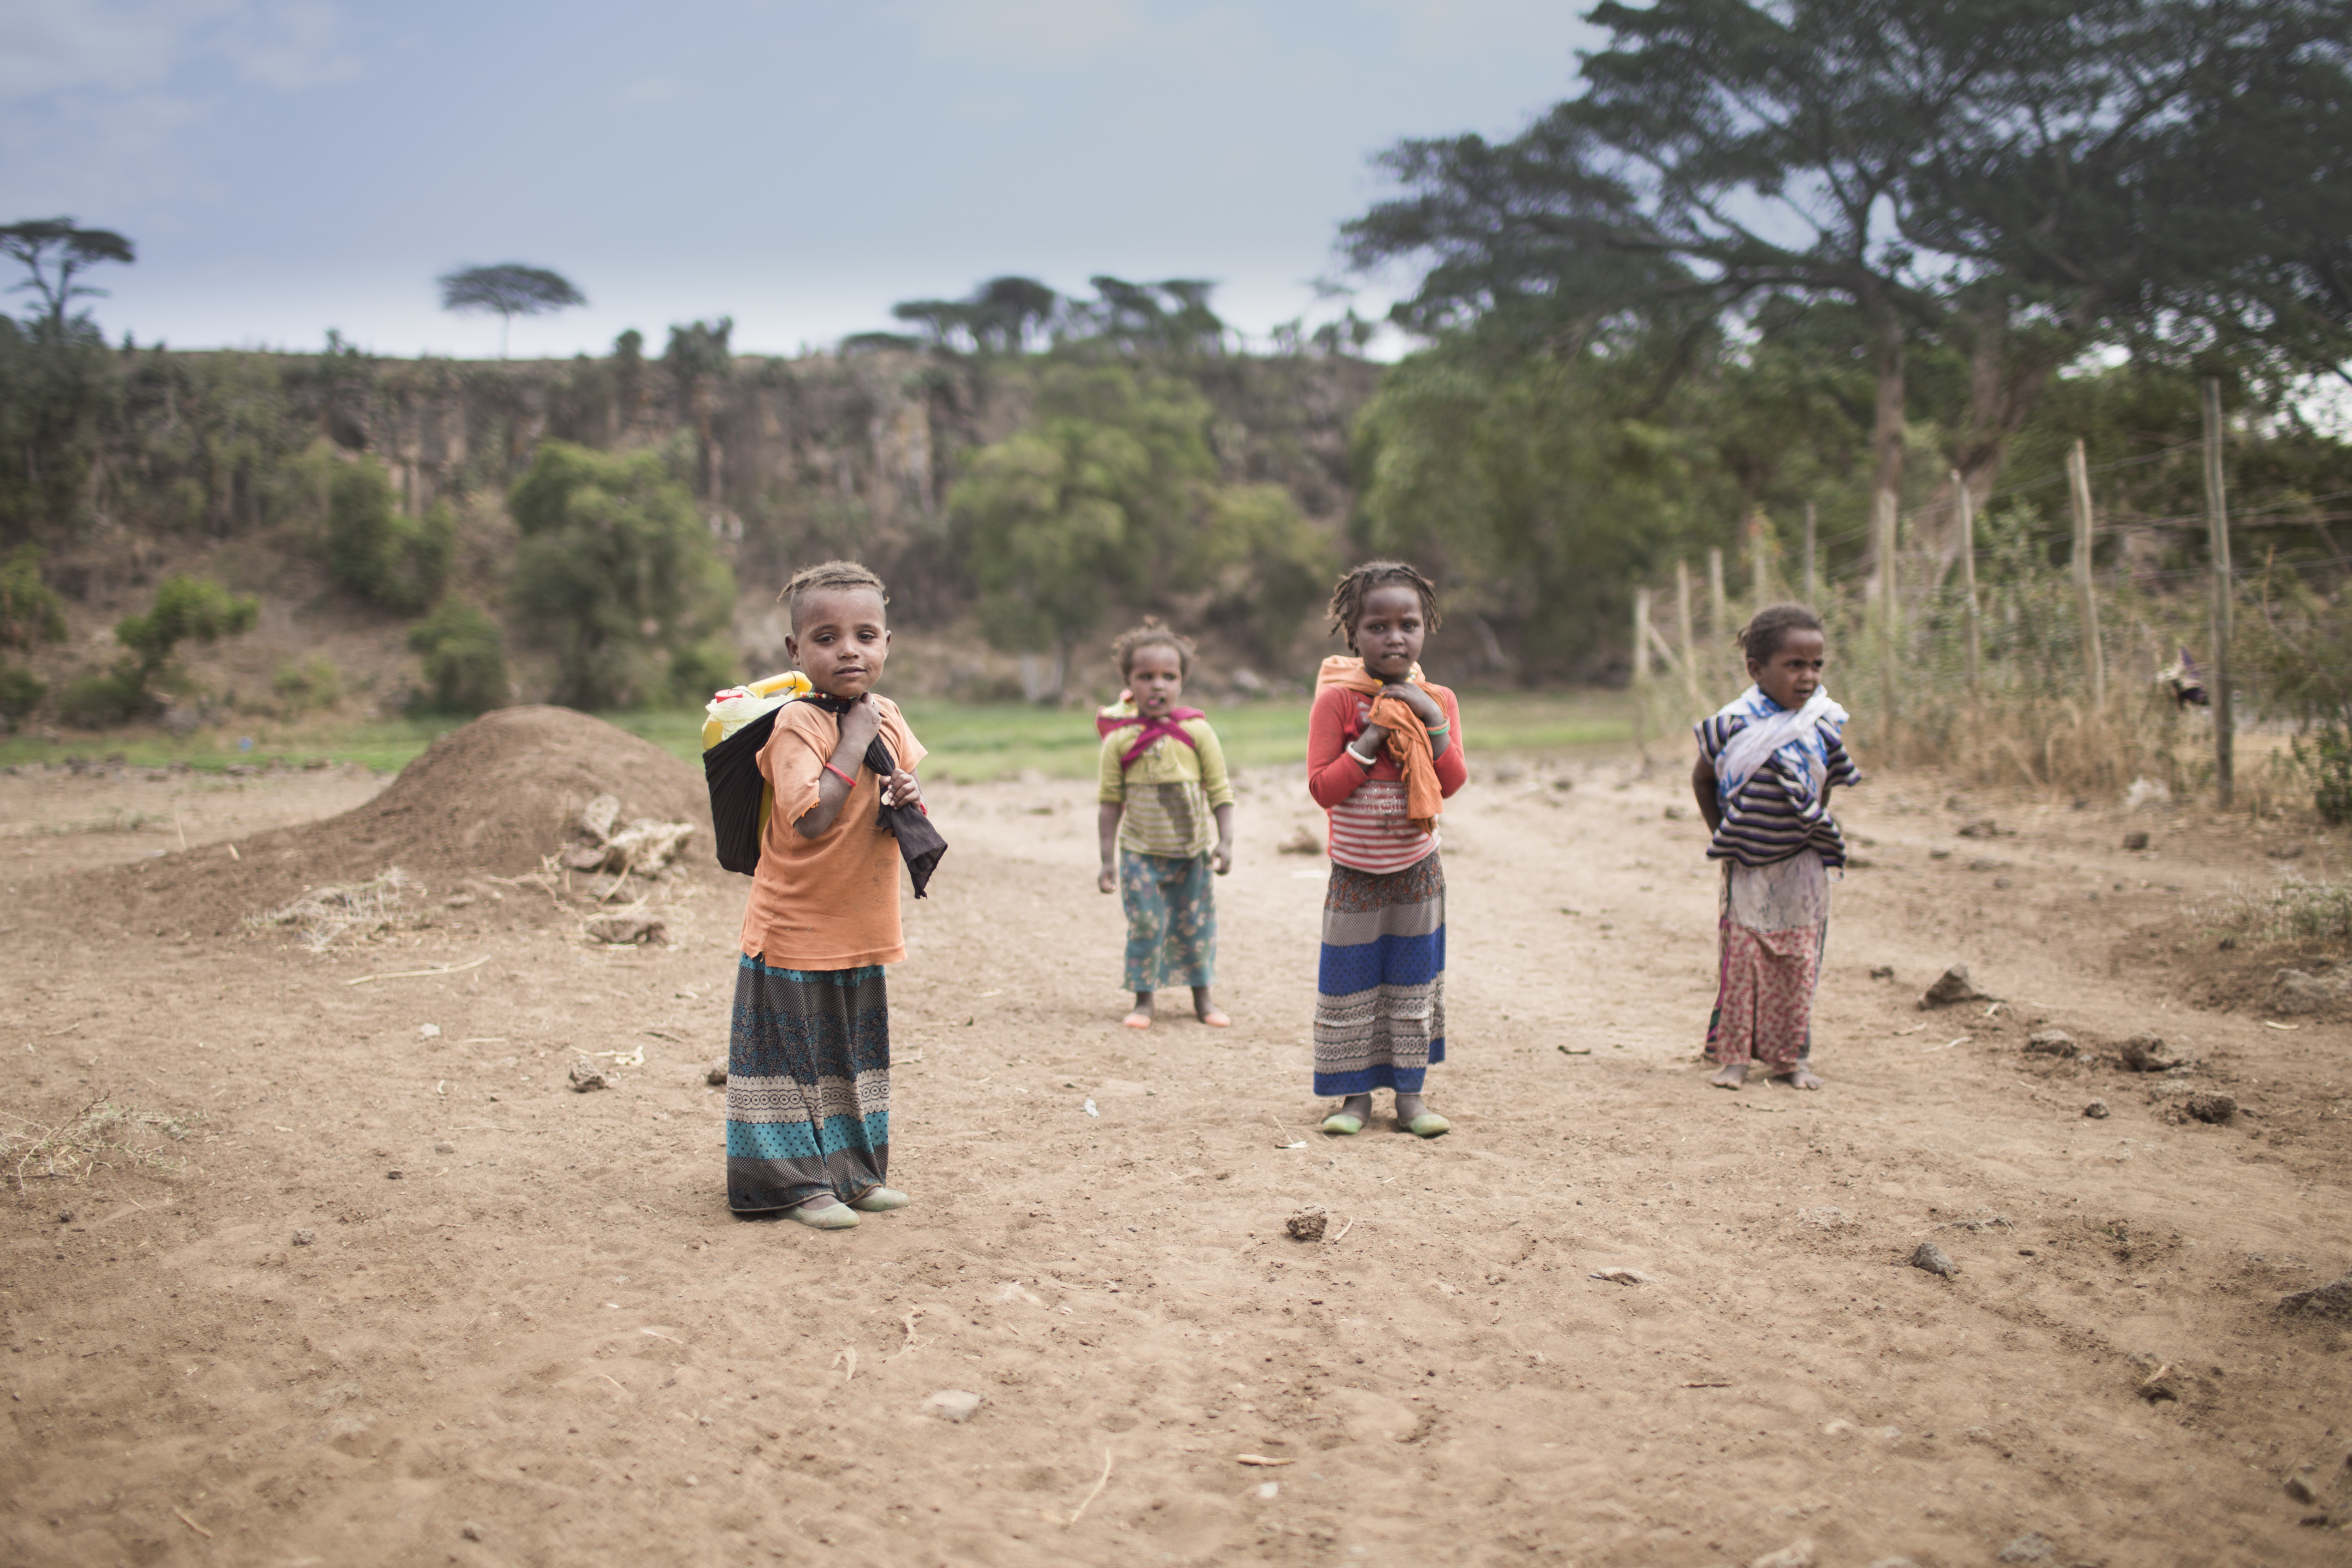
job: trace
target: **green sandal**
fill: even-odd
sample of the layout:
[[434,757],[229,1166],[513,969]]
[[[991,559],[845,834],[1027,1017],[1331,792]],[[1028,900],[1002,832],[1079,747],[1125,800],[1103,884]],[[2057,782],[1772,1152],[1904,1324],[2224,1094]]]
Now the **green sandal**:
[[787,1211],[792,1219],[805,1226],[822,1230],[835,1230],[854,1228],[859,1224],[858,1216],[847,1206],[836,1201],[828,1205],[814,1208],[797,1206]]
[[911,1201],[909,1195],[877,1184],[848,1205],[854,1209],[870,1213],[889,1211],[907,1207]]
[[1409,1122],[1400,1121],[1397,1124],[1398,1130],[1426,1139],[1440,1136],[1450,1131],[1450,1121],[1433,1112],[1424,1112]]
[[1327,1116],[1320,1124],[1320,1132],[1336,1136],[1351,1136],[1362,1131],[1366,1124],[1364,1120],[1341,1110]]

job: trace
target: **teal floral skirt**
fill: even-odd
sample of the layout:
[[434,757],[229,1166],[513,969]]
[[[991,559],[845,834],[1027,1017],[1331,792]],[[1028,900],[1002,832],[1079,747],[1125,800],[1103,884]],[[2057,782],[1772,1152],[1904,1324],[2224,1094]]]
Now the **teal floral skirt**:
[[1187,859],[1150,855],[1122,849],[1119,856],[1121,902],[1128,922],[1125,964],[1125,988],[1139,993],[1176,987],[1208,987],[1213,983],[1216,925],[1210,856],[1205,853]]

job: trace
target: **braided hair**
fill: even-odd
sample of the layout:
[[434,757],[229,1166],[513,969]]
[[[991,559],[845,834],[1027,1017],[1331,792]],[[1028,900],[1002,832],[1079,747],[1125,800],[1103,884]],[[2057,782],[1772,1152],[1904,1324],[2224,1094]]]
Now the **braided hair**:
[[1140,624],[1118,637],[1111,645],[1123,681],[1130,674],[1134,655],[1146,646],[1161,645],[1174,650],[1180,661],[1180,674],[1188,679],[1196,645],[1193,640],[1177,633],[1158,617],[1146,616]]
[[1328,606],[1330,632],[1344,635],[1349,651],[1356,653],[1355,629],[1361,617],[1365,600],[1373,590],[1387,586],[1406,586],[1419,597],[1427,630],[1434,631],[1441,623],[1434,583],[1411,564],[1391,559],[1376,559],[1355,567],[1336,583]]
[[800,609],[806,596],[818,592],[863,590],[876,592],[887,607],[889,599],[881,578],[859,562],[835,559],[799,570],[778,594],[779,601],[787,603],[793,630],[798,631]]
[[1792,631],[1825,632],[1824,622],[1811,608],[1794,602],[1784,602],[1763,607],[1734,636],[1749,664],[1767,664]]

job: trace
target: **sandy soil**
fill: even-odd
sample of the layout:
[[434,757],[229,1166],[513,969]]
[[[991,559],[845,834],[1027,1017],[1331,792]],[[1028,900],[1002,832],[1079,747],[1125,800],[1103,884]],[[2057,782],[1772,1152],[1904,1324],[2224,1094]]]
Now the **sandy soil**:
[[[1447,817],[1453,1059],[1432,1080],[1452,1136],[1320,1138],[1307,1046],[1322,862],[1272,852],[1313,811],[1290,775],[1247,781],[1242,864],[1220,888],[1226,1033],[1167,1020],[1142,1036],[1117,1028],[1118,906],[1092,891],[1093,809],[1081,785],[942,788],[932,803],[953,847],[891,981],[898,1044],[893,1176],[919,1203],[840,1236],[729,1218],[720,1188],[721,1056],[742,883],[710,871],[663,885],[669,946],[596,947],[547,889],[509,882],[372,948],[313,957],[277,936],[142,916],[136,869],[95,870],[100,844],[163,848],[156,834],[42,834],[170,786],[125,781],[120,800],[0,778],[9,904],[0,1109],[54,1122],[95,1095],[188,1120],[176,1173],[126,1164],[0,1197],[7,1425],[0,1450],[0,1561],[28,1563],[2340,1563],[2352,1508],[2350,1324],[2282,1316],[2275,1302],[2352,1263],[2348,1025],[2189,1008],[2214,955],[2183,906],[2269,874],[2290,838],[2306,875],[2335,870],[2341,845],[2205,821],[1948,800],[1930,779],[1879,780],[1840,803],[1869,861],[1841,889],[1817,1039],[1827,1092],[1707,1090],[1694,1052],[1711,994],[1713,892],[1676,774],[1612,757],[1533,770],[1487,763]],[[2167,1120],[2171,1083],[2115,1066],[2112,1043],[2146,1029],[2197,1053],[2191,1082],[2240,1101],[2227,1125]],[[255,779],[229,800],[278,821],[352,805],[371,781]],[[1921,988],[1957,959],[2007,1006],[1919,1011]],[[2021,1050],[2044,1020],[2093,1052],[2071,1062]],[[610,1091],[567,1092],[572,1052],[601,1053]],[[1329,1210],[1325,1240],[1291,1240],[1284,1220],[1307,1204]],[[944,1389],[983,1396],[967,1423],[925,1413]],[[1924,1239],[1958,1262],[1948,1279],[1906,1265]],[[1988,812],[2014,836],[1956,837]]]

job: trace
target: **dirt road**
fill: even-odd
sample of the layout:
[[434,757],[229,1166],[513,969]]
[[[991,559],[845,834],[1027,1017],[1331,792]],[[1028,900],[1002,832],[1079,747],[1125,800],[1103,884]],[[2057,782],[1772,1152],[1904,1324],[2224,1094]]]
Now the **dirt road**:
[[[0,1108],[52,1123],[96,1094],[183,1121],[177,1173],[123,1165],[0,1201],[8,1424],[0,1451],[0,1560],[26,1563],[2341,1563],[2352,1504],[2350,1324],[2282,1317],[2275,1301],[2352,1264],[2347,1024],[2190,1009],[2214,943],[2181,914],[2297,844],[2307,875],[2332,871],[2340,847],[2315,835],[1984,799],[1949,804],[1932,780],[1877,780],[1840,804],[1868,860],[1839,890],[1817,1040],[1826,1092],[1707,1090],[1695,1052],[1713,986],[1713,884],[1675,771],[1611,756],[1532,768],[1485,763],[1447,817],[1451,1060],[1432,1078],[1451,1136],[1320,1138],[1307,1045],[1323,862],[1272,850],[1313,811],[1289,773],[1246,780],[1241,866],[1219,887],[1225,1033],[1179,1021],[1119,1030],[1118,904],[1092,892],[1093,807],[1082,785],[942,788],[932,805],[953,847],[891,981],[897,1048],[892,1178],[918,1205],[838,1236],[729,1218],[720,1186],[721,1097],[703,1074],[722,1053],[741,882],[701,872],[668,889],[669,946],[591,947],[541,889],[509,885],[379,946],[314,958],[281,937],[139,926],[132,871],[11,866]],[[2122,1071],[2111,1048],[2144,1030],[2197,1055],[2189,1082],[2237,1098],[2229,1124],[2168,1121],[2169,1076]],[[1956,959],[2006,1006],[1918,1011],[1920,990]],[[0,779],[0,821],[31,827],[82,809]],[[2072,1031],[2084,1058],[2023,1051],[2042,1023]],[[568,1092],[573,1052],[594,1053],[614,1088]],[[1324,1240],[1291,1240],[1284,1220],[1309,1204],[1328,1210]],[[982,1396],[966,1422],[926,1412],[949,1389]],[[1924,1239],[1958,1263],[1948,1279],[1906,1264]],[[1957,837],[1988,813],[2014,836]]]

